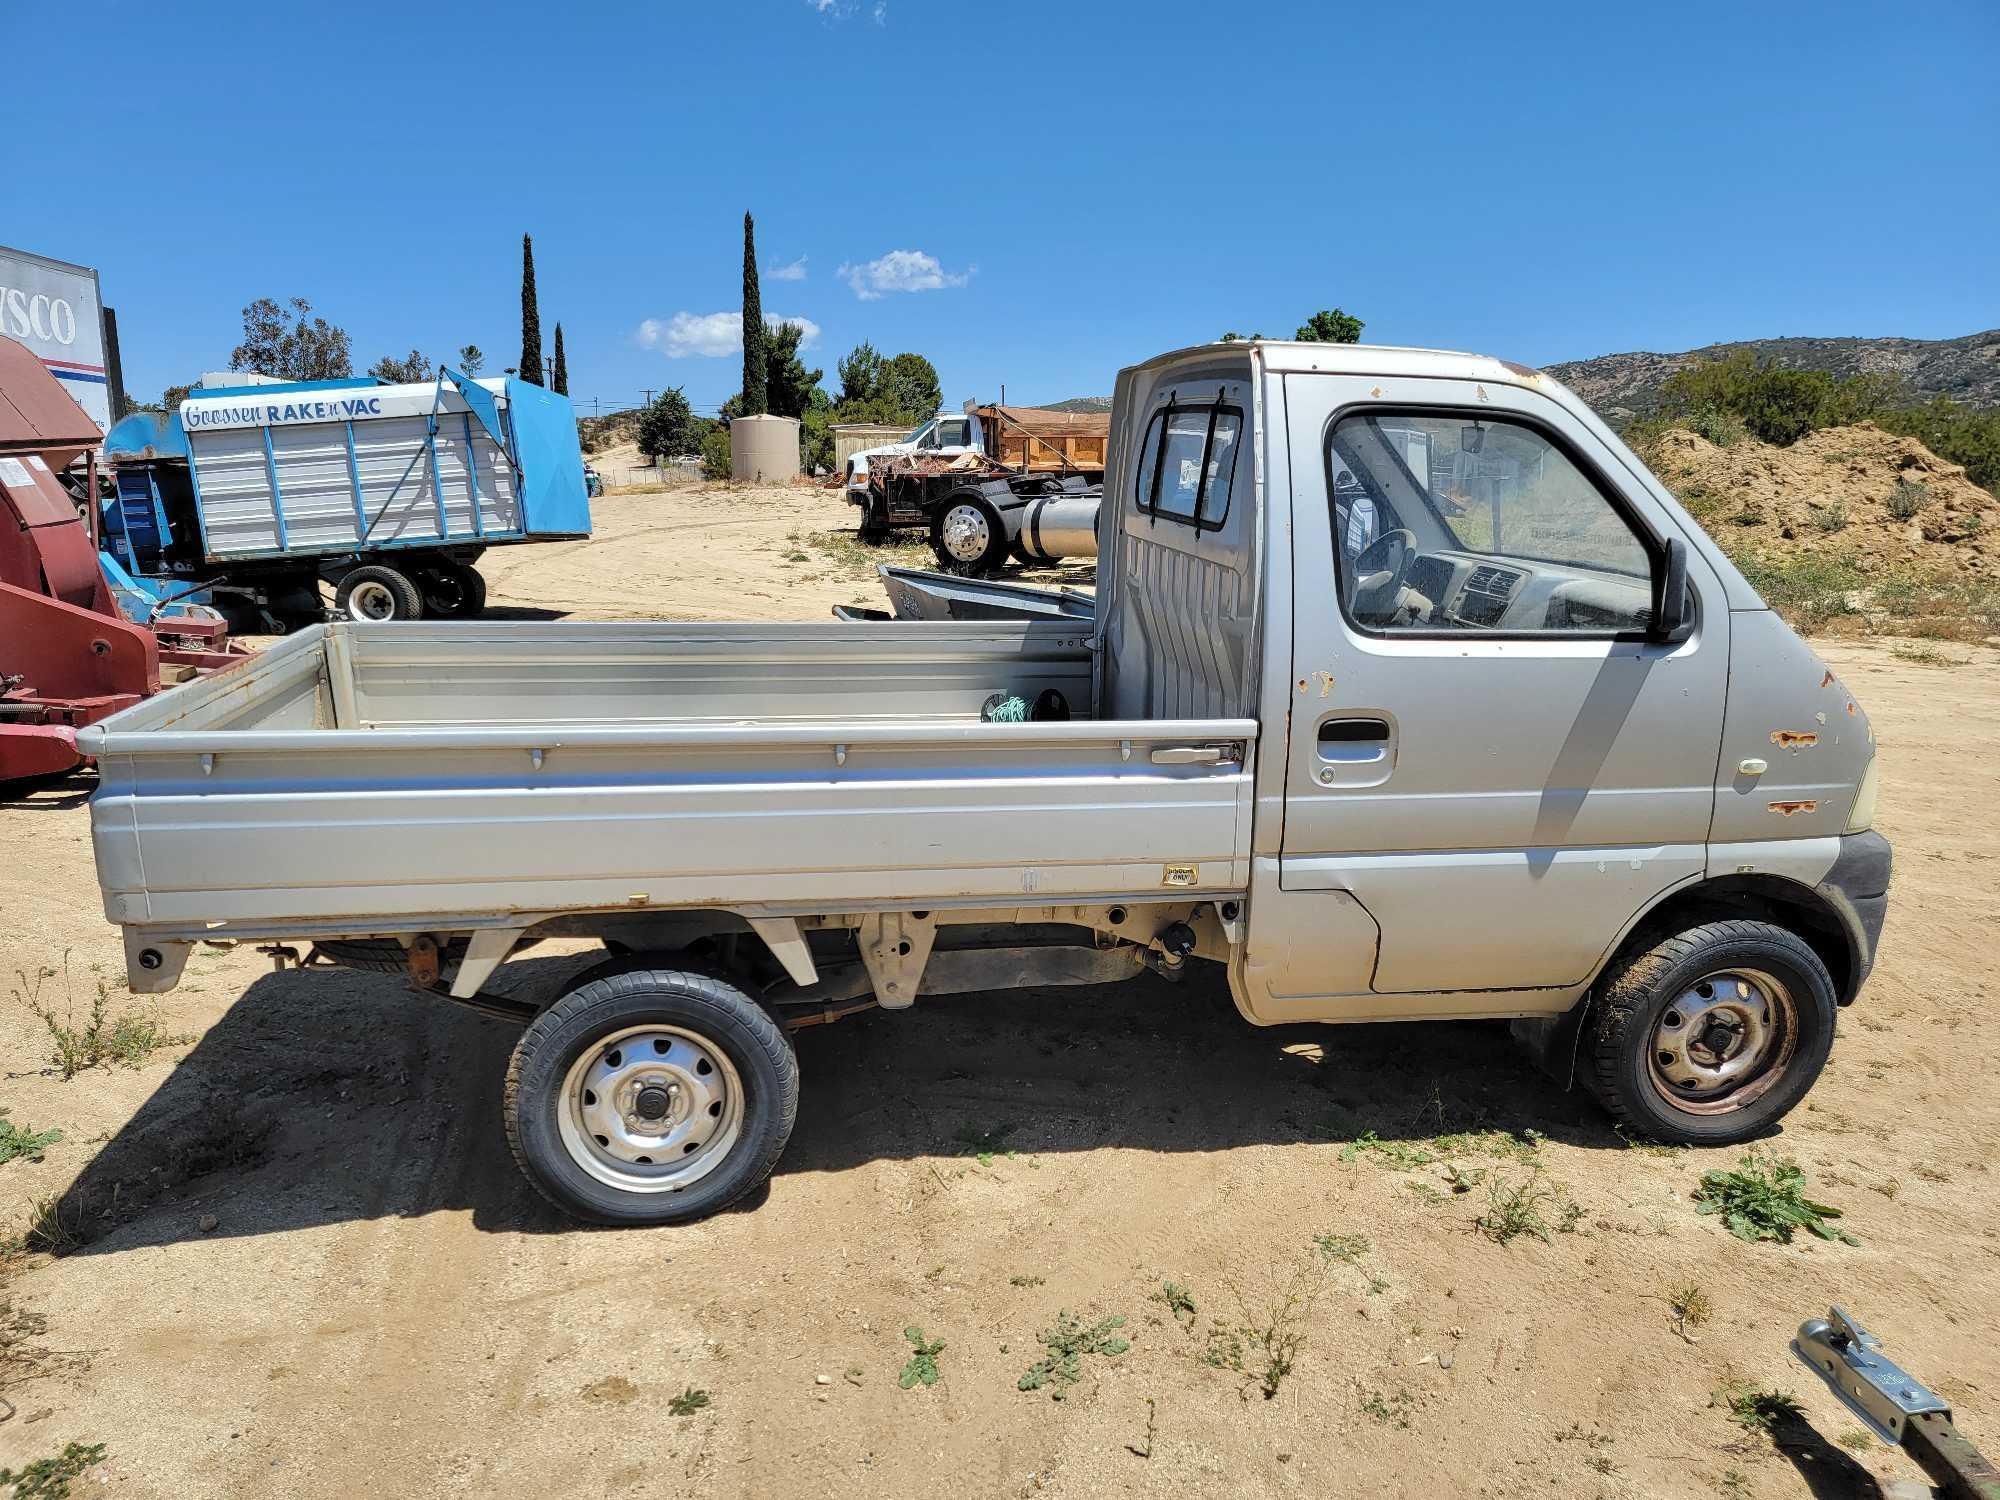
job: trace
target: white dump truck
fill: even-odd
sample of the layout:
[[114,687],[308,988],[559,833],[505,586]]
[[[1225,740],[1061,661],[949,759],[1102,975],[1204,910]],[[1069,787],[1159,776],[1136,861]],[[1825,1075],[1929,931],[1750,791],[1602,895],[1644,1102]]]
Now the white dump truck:
[[[799,1094],[792,1029],[867,1005],[903,1011],[931,995],[1211,972],[1251,1025],[1502,1017],[1637,1134],[1703,1146],[1764,1132],[1806,1095],[1875,959],[1891,853],[1872,825],[1877,763],[1867,715],[1640,462],[1571,393],[1533,369],[1468,354],[1258,341],[1195,347],[1125,370],[1116,384],[1098,598],[1088,617],[806,624],[328,624],[77,734],[101,767],[92,828],[107,917],[123,926],[132,987],[168,990],[200,940],[294,942],[515,1017],[524,1028],[505,1082],[505,1130],[530,1181],[572,1215],[609,1224],[685,1221],[722,1209],[766,1177],[787,1143]],[[602,939],[605,961],[544,1006],[489,995],[486,983],[508,956],[549,934]]]

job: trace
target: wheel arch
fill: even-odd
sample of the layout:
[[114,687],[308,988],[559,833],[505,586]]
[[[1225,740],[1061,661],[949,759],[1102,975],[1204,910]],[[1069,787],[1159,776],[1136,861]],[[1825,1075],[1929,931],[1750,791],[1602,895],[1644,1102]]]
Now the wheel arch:
[[1762,920],[1795,933],[1815,951],[1832,977],[1837,1000],[1842,1007],[1853,1001],[1867,970],[1860,941],[1836,906],[1814,887],[1779,875],[1735,872],[1669,890],[1642,912],[1604,953],[1585,996],[1594,991],[1606,968],[1623,952],[1636,945],[1649,945],[1666,935],[1718,919]]

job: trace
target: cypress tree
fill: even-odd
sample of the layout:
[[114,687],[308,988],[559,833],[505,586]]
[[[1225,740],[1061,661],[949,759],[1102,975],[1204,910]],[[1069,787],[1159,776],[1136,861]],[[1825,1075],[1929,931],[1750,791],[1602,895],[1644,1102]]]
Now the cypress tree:
[[559,321],[555,326],[554,337],[553,368],[553,390],[558,394],[568,396],[568,376],[565,353],[562,326]]
[[523,234],[522,308],[522,351],[518,374],[520,380],[539,386],[545,384],[542,363],[541,340],[531,236]]
[[744,217],[744,242],[742,308],[743,375],[742,388],[744,413],[748,415],[768,414],[768,399],[764,326],[754,245],[754,229],[751,215],[747,211]]

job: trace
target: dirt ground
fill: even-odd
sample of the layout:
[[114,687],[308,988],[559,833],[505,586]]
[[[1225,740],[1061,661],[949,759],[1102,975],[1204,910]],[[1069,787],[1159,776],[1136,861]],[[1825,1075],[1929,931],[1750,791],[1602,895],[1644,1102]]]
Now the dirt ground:
[[[1963,1428],[2000,1454],[2000,1109],[1994,956],[2000,953],[2000,881],[1990,817],[2000,762],[2000,657],[1978,646],[1909,661],[1892,642],[1836,642],[1824,652],[1872,713],[1885,763],[1879,824],[1897,844],[1895,896],[1880,964],[1810,1101],[1770,1144],[1800,1161],[1860,1244],[1745,1245],[1693,1209],[1698,1175],[1737,1157],[1635,1147],[1521,1060],[1491,1023],[1253,1031],[1201,983],[941,1001],[800,1033],[804,1099],[789,1154],[751,1205],[688,1229],[589,1232],[560,1221],[516,1176],[497,1113],[510,1028],[370,975],[273,971],[252,951],[198,952],[182,988],[152,1004],[123,995],[118,935],[100,917],[81,778],[0,806],[0,976],[85,1013],[97,989],[187,1041],[64,1081],[20,992],[0,1003],[1,1102],[15,1125],[63,1132],[42,1159],[0,1163],[0,1214],[23,1227],[46,1197],[65,1254],[18,1253],[0,1274],[0,1466],[57,1453],[69,1441],[107,1445],[79,1495],[738,1495],[1869,1495],[1916,1469],[1877,1444],[1786,1351],[1795,1324],[1841,1301],[1958,1406]],[[823,618],[832,602],[876,598],[845,507],[824,492],[703,490],[602,500],[596,540],[489,556],[494,603],[518,616]],[[1537,1166],[1586,1210],[1571,1232],[1496,1244],[1474,1230],[1490,1181],[1456,1192],[1479,1169],[1517,1183]],[[1065,1399],[1016,1387],[1062,1311],[1122,1323],[1123,1354],[1087,1354]],[[1772,1438],[1736,1427],[1710,1397],[1730,1379],[1798,1395],[1804,1416]],[[553,992],[585,957],[538,950],[506,971],[522,991]],[[901,1388],[909,1326],[936,1343],[937,1383]],[[1714,1316],[1682,1337],[1666,1301],[1684,1283],[1704,1288]],[[1261,1331],[1294,1358],[1266,1400]]]

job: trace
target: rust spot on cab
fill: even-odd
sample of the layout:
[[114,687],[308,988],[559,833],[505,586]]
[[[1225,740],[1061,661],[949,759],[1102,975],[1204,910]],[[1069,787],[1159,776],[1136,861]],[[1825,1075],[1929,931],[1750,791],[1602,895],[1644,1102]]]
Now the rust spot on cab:
[[1537,369],[1507,360],[1502,359],[1497,362],[1515,375],[1530,383],[1539,383],[1542,377],[1542,372]]
[[1820,738],[1816,732],[1778,730],[1771,733],[1770,738],[1773,744],[1795,753],[1802,749],[1814,747]]
[[1788,817],[1796,813],[1811,813],[1817,810],[1817,800],[1790,800],[1788,801],[1773,801],[1768,804],[1768,811]]
[[1835,676],[1829,668],[1824,673],[1820,686],[1824,688],[1835,683]]

